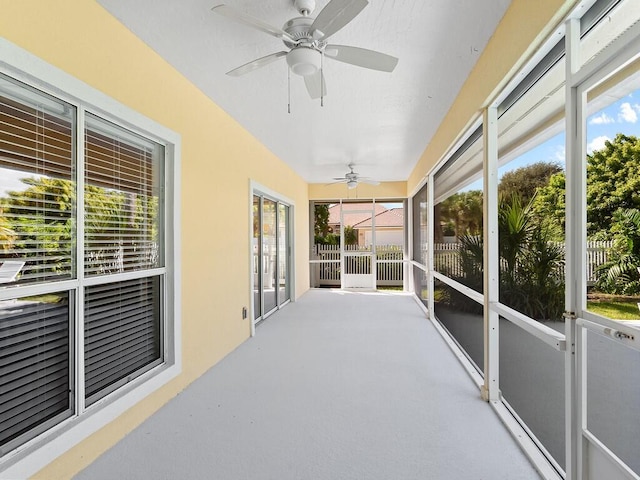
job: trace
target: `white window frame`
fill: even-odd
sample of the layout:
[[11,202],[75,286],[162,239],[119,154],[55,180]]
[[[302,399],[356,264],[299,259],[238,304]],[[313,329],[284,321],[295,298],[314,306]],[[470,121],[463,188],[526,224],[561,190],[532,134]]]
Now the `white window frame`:
[[[178,134],[137,112],[5,39],[0,38],[0,72],[78,107],[79,125],[83,120],[85,110],[142,135],[165,147],[165,220],[164,237],[165,266],[156,270],[162,273],[164,287],[162,291],[164,317],[162,328],[164,362],[86,408],[84,404],[83,373],[83,357],[78,355],[75,364],[75,411],[72,416],[16,448],[0,459],[0,475],[4,478],[28,478],[88,437],[113,421],[123,413],[179,375],[182,368],[181,333],[181,280],[180,257],[181,246],[180,233],[180,186],[181,138]],[[84,284],[77,279],[57,283],[55,288],[74,290],[81,296]],[[78,327],[82,319],[76,319],[75,345],[70,345],[75,352],[82,352],[83,332]],[[38,293],[47,288],[47,284],[20,287],[20,295]],[[81,154],[84,140],[79,133],[76,140],[76,151]],[[0,299],[15,296],[15,292],[0,291]],[[156,271],[145,271],[145,277]]]

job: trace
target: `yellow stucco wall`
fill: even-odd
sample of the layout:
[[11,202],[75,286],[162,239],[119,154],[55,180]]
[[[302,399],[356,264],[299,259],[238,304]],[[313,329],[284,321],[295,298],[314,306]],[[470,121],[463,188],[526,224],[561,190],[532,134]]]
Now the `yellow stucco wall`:
[[308,290],[308,187],[302,179],[93,0],[0,0],[0,34],[6,39],[144,115],[180,134],[182,139],[182,222],[180,226],[182,241],[182,330],[183,374],[38,473],[37,478],[68,478],[80,470],[247,338],[251,332],[249,320],[241,320],[241,308],[250,306],[249,203],[251,179],[295,202],[295,244],[296,292],[298,296]]
[[409,177],[407,184],[407,191],[410,196],[435,164],[445,155],[456,139],[482,111],[505,84],[509,80],[577,2],[577,0],[513,0],[473,69],[463,85],[455,101]]
[[349,189],[345,184],[335,184],[331,185],[321,184],[308,184],[309,200],[336,200],[341,199],[345,200],[366,199],[401,199],[407,196],[407,182],[382,182],[380,185],[374,186],[362,183],[353,189]]

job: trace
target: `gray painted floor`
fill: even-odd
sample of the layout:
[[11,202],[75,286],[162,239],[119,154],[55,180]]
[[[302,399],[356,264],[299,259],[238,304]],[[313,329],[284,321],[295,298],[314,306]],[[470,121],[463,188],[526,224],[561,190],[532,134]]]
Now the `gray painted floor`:
[[83,479],[339,479],[486,479],[538,479],[538,475],[488,404],[479,399],[479,392],[433,326],[426,319],[412,298],[404,295],[312,290],[261,324],[254,338],[248,340],[76,477]]

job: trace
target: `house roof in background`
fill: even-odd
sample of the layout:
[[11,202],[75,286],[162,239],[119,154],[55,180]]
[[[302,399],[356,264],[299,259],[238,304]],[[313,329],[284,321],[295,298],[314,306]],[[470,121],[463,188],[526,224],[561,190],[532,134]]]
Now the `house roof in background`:
[[[389,228],[396,227],[403,228],[404,224],[404,208],[391,208],[393,209],[388,209],[375,215],[375,228]],[[353,228],[371,228],[372,224],[371,218],[367,218],[359,223],[355,224]]]
[[[345,224],[352,226],[371,218],[371,211],[374,211],[376,215],[387,210],[384,206],[378,203],[374,204],[370,202],[365,202],[361,203],[354,203],[342,204],[345,212],[362,210],[361,212],[355,213],[345,213],[344,218]],[[340,225],[341,204],[336,204],[329,207],[329,225]]]

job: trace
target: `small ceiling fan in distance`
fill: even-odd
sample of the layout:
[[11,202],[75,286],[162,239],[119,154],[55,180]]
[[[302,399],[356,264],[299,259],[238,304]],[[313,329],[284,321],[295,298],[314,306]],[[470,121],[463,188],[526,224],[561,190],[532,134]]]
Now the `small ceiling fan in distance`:
[[335,181],[330,183],[331,184],[345,183],[349,189],[356,188],[359,183],[363,183],[375,186],[379,185],[381,183],[379,181],[373,180],[367,177],[363,177],[358,174],[354,170],[355,165],[352,163],[347,166],[351,170],[346,173],[344,177],[334,177]]
[[315,19],[310,17],[315,7],[315,0],[294,0],[294,5],[301,16],[288,20],[281,29],[270,25],[224,4],[213,7],[212,11],[229,19],[281,39],[289,50],[284,50],[259,58],[227,72],[231,76],[240,76],[265,66],[285,56],[290,71],[304,78],[305,84],[311,98],[321,98],[327,93],[322,70],[324,57],[365,68],[387,72],[392,72],[399,60],[395,57],[375,51],[357,47],[331,44],[327,43],[328,38],[352,21],[368,4],[368,0],[331,0],[318,14]]

